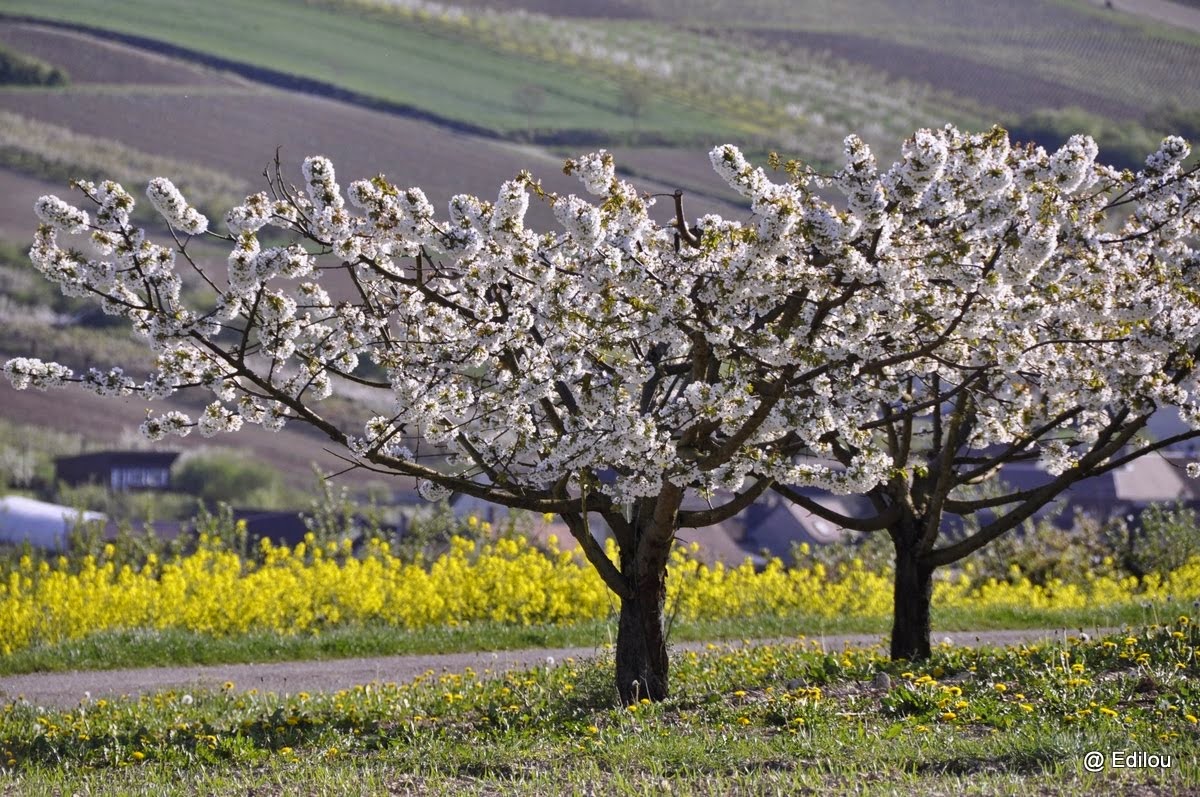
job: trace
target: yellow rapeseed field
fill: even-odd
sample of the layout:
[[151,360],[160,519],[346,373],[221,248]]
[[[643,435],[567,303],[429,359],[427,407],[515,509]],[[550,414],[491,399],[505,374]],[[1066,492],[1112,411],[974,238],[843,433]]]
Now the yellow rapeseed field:
[[[114,565],[112,548],[73,564],[63,557],[54,562],[36,562],[25,556],[0,585],[0,653],[79,638],[101,630],[181,628],[220,637],[258,630],[298,635],[340,625],[381,623],[409,630],[484,621],[517,624],[568,624],[607,617],[617,605],[593,569],[572,552],[540,550],[520,537],[481,543],[454,537],[447,552],[429,562],[405,562],[376,540],[353,552],[348,543],[317,545],[311,537],[292,549],[264,542],[258,558],[241,557],[218,540],[202,536],[195,552],[163,563],[153,556],[139,569]],[[706,620],[799,612],[820,617],[880,617],[891,611],[891,573],[870,571],[857,560],[831,569],[819,563],[789,568],[777,559],[758,571],[748,562],[738,567],[700,564],[694,557],[695,549],[678,548],[669,575],[668,611],[682,620]],[[1200,598],[1200,558],[1171,573],[1141,580],[1105,575],[1091,576],[1083,583],[1035,585],[1015,571],[1006,581],[973,579],[968,569],[935,583],[934,606],[970,608],[1023,607],[1069,609]]]

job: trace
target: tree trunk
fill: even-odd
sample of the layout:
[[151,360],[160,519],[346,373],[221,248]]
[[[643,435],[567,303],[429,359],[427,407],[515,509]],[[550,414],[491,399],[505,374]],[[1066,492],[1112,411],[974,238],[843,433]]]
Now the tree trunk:
[[660,568],[655,572],[642,572],[634,581],[634,595],[621,601],[615,656],[617,692],[623,705],[630,705],[645,698],[656,702],[668,697],[668,658],[664,623],[665,587],[665,568]]
[[628,596],[622,597],[615,653],[616,685],[621,704],[629,705],[644,699],[659,701],[668,697],[668,659],[664,619],[667,567],[674,531],[675,506],[663,506],[646,502],[629,528],[632,538],[621,546],[620,568],[630,588]]
[[896,535],[893,539],[896,545],[893,621],[890,654],[892,659],[905,659],[915,661],[927,659],[931,653],[930,637],[931,631],[930,613],[932,596],[933,567],[921,561],[915,546]]

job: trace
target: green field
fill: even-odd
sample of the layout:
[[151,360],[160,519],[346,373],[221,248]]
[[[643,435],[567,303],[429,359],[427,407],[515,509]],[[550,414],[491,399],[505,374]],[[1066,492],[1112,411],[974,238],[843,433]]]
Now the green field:
[[[621,108],[620,86],[585,69],[545,64],[480,48],[467,36],[453,37],[431,25],[418,25],[402,19],[331,11],[285,0],[264,0],[252,4],[231,0],[210,0],[198,14],[197,5],[186,0],[131,0],[100,5],[69,0],[29,1],[6,2],[5,12],[86,25],[152,39],[216,57],[339,86],[358,95],[429,113],[452,123],[466,124],[505,135],[526,134],[532,128],[547,135],[604,131],[615,136],[634,133],[681,141],[739,132],[739,126],[731,125],[700,107],[687,106],[669,97],[658,97],[636,118]],[[515,93],[519,86],[539,87],[536,111],[527,113]]]

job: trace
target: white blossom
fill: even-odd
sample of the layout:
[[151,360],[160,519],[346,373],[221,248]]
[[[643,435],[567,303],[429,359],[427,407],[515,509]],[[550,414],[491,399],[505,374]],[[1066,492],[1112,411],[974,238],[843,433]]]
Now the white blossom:
[[153,205],[170,225],[190,235],[197,235],[207,231],[209,221],[197,210],[189,205],[171,181],[162,177],[152,179],[146,188],[147,195]]
[[71,369],[57,363],[31,358],[18,357],[9,360],[5,363],[4,370],[14,388],[23,389],[34,387],[42,390],[63,387],[73,376]]
[[83,231],[88,227],[89,219],[87,212],[77,208],[52,195],[44,195],[38,199],[35,205],[35,212],[42,222],[55,229],[70,233],[78,233]]
[[594,250],[598,244],[602,235],[602,219],[598,209],[575,195],[570,195],[559,199],[554,204],[555,217],[578,246],[585,252]]
[[187,415],[179,411],[169,411],[159,416],[148,416],[140,427],[140,431],[144,436],[153,441],[160,440],[167,435],[174,435],[185,438],[191,431],[194,424]]

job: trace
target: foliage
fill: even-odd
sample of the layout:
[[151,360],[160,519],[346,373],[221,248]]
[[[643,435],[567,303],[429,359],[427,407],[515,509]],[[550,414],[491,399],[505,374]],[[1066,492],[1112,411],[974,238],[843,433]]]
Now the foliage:
[[876,647],[827,650],[811,642],[753,646],[715,646],[677,656],[675,696],[658,704],[618,705],[602,677],[610,661],[572,659],[513,673],[431,672],[405,683],[373,683],[326,694],[270,694],[234,681],[215,689],[171,690],[133,699],[86,698],[74,709],[47,709],[17,700],[0,709],[0,767],[23,794],[60,786],[93,792],[120,770],[120,789],[143,783],[147,791],[192,793],[203,772],[205,793],[244,793],[255,783],[291,784],[437,794],[580,793],[640,794],[669,787],[672,793],[958,793],[968,787],[1006,794],[1017,784],[1040,791],[1136,789],[1145,774],[1110,766],[1096,775],[1083,768],[1087,751],[1149,750],[1172,759],[1172,768],[1154,772],[1156,787],[1172,791],[1194,781],[1200,692],[1196,687],[1200,630],[1189,615],[1159,625],[1130,628],[1112,637],[975,650],[941,645],[924,665],[888,662]]
[[1015,574],[1041,586],[1055,580],[1071,583],[1079,582],[1089,574],[1106,574],[1137,575],[1121,570],[1117,550],[1107,537],[1102,524],[1083,514],[1075,516],[1071,529],[1062,529],[1050,518],[1026,522],[1018,529],[971,555],[962,563],[974,577],[1007,580]]
[[157,520],[167,520],[193,517],[197,510],[197,501],[189,496],[150,490],[113,491],[105,484],[90,483],[74,486],[59,482],[43,494],[45,500],[75,509],[100,512],[116,522],[142,525]]
[[1146,123],[1155,129],[1170,130],[1191,140],[1200,140],[1200,109],[1193,107],[1184,107],[1175,100],[1150,113]]
[[1139,577],[1155,573],[1166,572],[1200,554],[1200,527],[1194,510],[1183,506],[1174,507],[1154,505],[1135,518],[1117,518],[1104,528],[1105,537],[1122,568]]
[[34,57],[11,50],[6,47],[0,47],[0,85],[28,85],[65,86],[69,81],[67,73],[63,70]]
[[40,492],[52,488],[54,480],[54,457],[79,454],[83,449],[83,438],[78,434],[50,428],[17,423],[0,417],[0,483],[11,489],[20,489]]
[[222,503],[259,508],[276,508],[285,505],[282,494],[283,481],[279,471],[268,463],[248,457],[232,450],[183,455],[173,469],[172,480],[173,487],[198,498],[210,506]]

